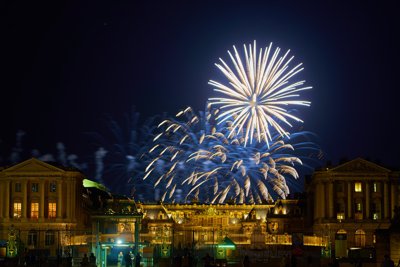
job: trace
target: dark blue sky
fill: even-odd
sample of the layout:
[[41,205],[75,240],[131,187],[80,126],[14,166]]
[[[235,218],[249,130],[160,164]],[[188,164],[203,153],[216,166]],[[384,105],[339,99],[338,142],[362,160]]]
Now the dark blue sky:
[[118,119],[134,105],[143,118],[166,112],[174,114],[181,108],[191,106],[198,110],[203,108],[208,97],[215,95],[207,81],[221,77],[214,64],[219,57],[227,58],[227,49],[257,40],[258,46],[265,46],[272,42],[284,50],[291,49],[296,61],[304,63],[305,69],[300,76],[315,88],[304,96],[312,100],[312,107],[301,109],[300,116],[305,120],[304,129],[316,133],[327,160],[337,163],[340,158],[367,157],[372,160],[379,160],[386,166],[400,167],[400,147],[398,141],[398,49],[399,17],[394,6],[382,4],[352,3],[315,3],[301,4],[294,1],[232,1],[144,1],[130,4],[120,1],[66,2],[46,3],[11,1],[2,12],[1,64],[2,68],[0,84],[3,97],[0,109],[2,149],[6,150],[13,145],[16,129],[27,131],[27,139],[36,147],[48,149],[58,141],[63,141],[72,150],[79,151],[84,145],[83,132],[100,130],[100,121],[105,112]]

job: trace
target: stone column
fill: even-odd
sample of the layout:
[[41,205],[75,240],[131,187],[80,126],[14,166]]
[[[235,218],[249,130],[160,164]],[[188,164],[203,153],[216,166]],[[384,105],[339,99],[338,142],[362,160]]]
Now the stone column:
[[67,219],[71,219],[71,189],[70,180],[68,179],[66,179],[67,192],[66,193],[66,217]]
[[347,184],[348,197],[347,195],[347,218],[352,218],[352,202],[353,204],[352,197],[352,193],[351,195],[352,189],[352,184],[353,183],[349,182]]
[[315,221],[318,217],[319,219],[319,202],[318,204],[319,198],[319,193],[320,195],[319,188],[319,183],[316,183],[315,186],[314,195],[314,199],[312,204],[314,209],[314,219]]
[[76,220],[76,200],[77,190],[76,186],[76,182],[75,178],[72,182],[72,189],[71,204],[72,210],[71,215],[73,220]]
[[384,200],[384,219],[387,219],[389,216],[389,202],[388,187],[388,183],[386,182],[384,182],[384,190],[383,194]]
[[365,213],[366,219],[370,219],[370,185],[368,181],[366,182],[365,199]]
[[327,211],[326,194],[326,192],[325,183],[321,183],[321,217],[324,218],[326,217]]
[[5,205],[4,207],[5,211],[4,218],[7,219],[9,218],[10,210],[10,182],[8,179],[5,183]]
[[29,181],[25,180],[23,181],[22,182],[22,193],[23,197],[22,208],[22,218],[27,218],[27,207],[28,203],[27,198],[27,190],[28,182]]
[[45,201],[45,181],[40,181],[39,185],[40,199],[39,214],[39,218],[44,218],[44,213],[45,207],[44,209]]
[[391,199],[390,208],[391,206],[390,213],[390,218],[393,218],[394,216],[394,210],[396,203],[396,188],[394,182],[392,182],[390,188],[391,188],[391,192],[390,197],[391,195]]
[[322,182],[318,182],[317,185],[317,189],[316,187],[317,193],[316,203],[317,207],[317,218],[321,218],[321,219],[325,217],[324,213],[325,209],[325,201],[324,185]]
[[62,217],[62,181],[58,180],[57,183],[56,187],[57,193],[57,208],[56,206],[57,219],[61,219]]
[[139,244],[140,235],[139,237],[140,225],[140,220],[141,222],[140,218],[136,218],[135,221],[135,230],[134,234],[135,250],[134,249],[135,256],[138,252]]
[[5,202],[4,198],[5,194],[4,192],[5,182],[4,184],[1,180],[0,183],[0,218],[4,218],[3,213],[4,208],[5,210]]
[[328,184],[328,204],[329,218],[332,219],[334,218],[334,196],[333,183],[331,180]]

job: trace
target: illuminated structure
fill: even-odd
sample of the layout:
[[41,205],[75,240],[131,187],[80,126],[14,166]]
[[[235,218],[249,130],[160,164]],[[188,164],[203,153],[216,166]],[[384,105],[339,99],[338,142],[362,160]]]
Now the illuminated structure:
[[[287,199],[268,204],[214,204],[216,205],[194,203],[190,204],[137,204],[138,209],[143,213],[142,226],[140,236],[142,243],[153,248],[153,254],[149,254],[149,257],[156,258],[170,257],[172,253],[179,255],[187,249],[194,251],[198,255],[203,255],[207,252],[217,258],[221,257],[236,259],[241,259],[246,254],[251,253],[251,249],[259,252],[253,257],[263,259],[292,254],[292,234],[301,233],[304,249],[308,251],[314,251],[325,245],[321,237],[305,232],[306,227],[304,199]],[[231,242],[229,246],[225,242]]]
[[[8,240],[10,232],[14,231],[19,241],[18,248],[28,250],[33,253],[55,259],[58,253],[70,252],[70,248],[78,243],[84,245],[87,240],[79,240],[79,236],[90,228],[90,219],[86,201],[83,197],[83,174],[75,169],[54,165],[33,158],[10,167],[2,168],[0,172],[0,240]],[[1,254],[6,254],[6,248],[2,247]]]
[[[308,202],[309,208],[313,209],[313,232],[318,235],[325,236],[329,238],[332,248],[335,248],[336,256],[340,257],[347,256],[347,248],[358,248],[375,247],[377,229],[388,229],[390,225],[390,220],[393,218],[395,206],[399,206],[399,174],[389,170],[376,164],[360,158],[358,158],[332,168],[325,168],[314,172],[306,190],[309,196]],[[378,262],[380,260],[379,255],[377,255]]]
[[[134,256],[139,250],[139,235],[141,220],[143,215],[138,210],[134,201],[125,197],[109,196],[104,197],[104,194],[101,203],[96,204],[93,208],[92,215],[92,236],[91,251],[95,251],[96,258],[100,266],[107,266],[107,262],[112,261],[116,262],[118,253],[123,251],[126,253],[132,250]],[[99,196],[99,194],[95,194],[92,187],[92,194]]]
[[[272,238],[268,235],[281,235],[288,234],[292,232],[304,231],[304,214],[298,200],[282,200],[269,204],[217,204],[213,205],[207,204],[138,204],[138,208],[144,213],[141,238],[148,243],[157,244],[164,242],[178,244],[183,246],[192,245],[199,247],[218,243],[218,239],[228,236],[237,246],[245,245],[249,245],[254,248],[259,247],[264,247],[268,244],[267,240]],[[160,234],[162,229],[167,232],[164,236]],[[163,240],[163,236],[168,238]]]
[[281,56],[279,47],[272,52],[272,43],[264,51],[261,49],[257,52],[255,40],[254,45],[244,46],[244,59],[242,59],[234,46],[234,56],[229,50],[228,52],[234,67],[232,69],[220,58],[222,64],[215,64],[227,78],[229,82],[225,84],[210,80],[209,84],[215,87],[215,91],[222,93],[224,97],[210,98],[211,105],[216,105],[220,107],[221,111],[217,118],[220,123],[227,120],[233,120],[232,130],[230,132],[230,137],[234,136],[243,131],[246,131],[244,145],[252,142],[254,137],[259,142],[263,141],[266,142],[272,141],[271,129],[274,129],[280,136],[289,136],[288,132],[283,129],[281,123],[291,127],[290,119],[299,122],[303,121],[292,114],[287,107],[293,106],[309,106],[311,102],[297,99],[299,92],[304,90],[311,89],[311,87],[303,87],[305,80],[293,82],[290,79],[302,70],[302,62],[291,69],[289,66],[294,57],[289,55],[290,50]]
[[[359,158],[332,168],[317,170],[306,184],[306,194],[300,194],[296,197],[257,204],[235,204],[233,200],[218,204],[205,204],[194,201],[186,204],[138,203],[129,198],[111,194],[99,184],[89,181],[78,171],[31,159],[0,171],[0,224],[1,244],[8,243],[1,250],[1,256],[16,256],[25,248],[34,253],[45,255],[49,258],[56,257],[58,251],[62,253],[70,252],[76,257],[82,257],[83,253],[95,252],[99,264],[114,263],[118,251],[142,252],[143,261],[151,265],[154,260],[170,260],[178,253],[183,253],[187,249],[199,255],[212,254],[218,259],[241,260],[245,254],[263,260],[277,258],[284,255],[293,255],[296,242],[301,244],[300,254],[320,257],[322,251],[328,259],[333,248],[337,257],[347,257],[348,249],[369,248],[373,261],[380,263],[383,255],[387,250],[380,250],[377,230],[388,230],[395,212],[394,208],[399,205],[399,172],[393,172],[374,163]],[[398,260],[396,255],[392,254],[393,259]],[[390,245],[391,251],[397,247]]]

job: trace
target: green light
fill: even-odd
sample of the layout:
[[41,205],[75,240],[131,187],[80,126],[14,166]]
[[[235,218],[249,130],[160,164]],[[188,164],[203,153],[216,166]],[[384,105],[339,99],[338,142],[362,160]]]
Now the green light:
[[233,249],[235,249],[235,245],[221,244],[223,245],[217,245],[218,248]]
[[83,181],[83,185],[85,188],[90,187],[94,187],[100,190],[108,192],[109,190],[103,185],[99,183],[92,181],[88,179],[84,179]]
[[217,244],[217,248],[230,249],[236,249],[236,245],[235,244],[230,238],[226,237],[222,240],[222,241]]

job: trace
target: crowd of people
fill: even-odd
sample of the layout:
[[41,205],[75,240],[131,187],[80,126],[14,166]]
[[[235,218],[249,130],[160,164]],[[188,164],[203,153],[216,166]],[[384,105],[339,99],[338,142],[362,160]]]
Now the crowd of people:
[[139,252],[135,256],[131,251],[123,253],[122,251],[120,252],[119,253],[117,259],[117,266],[120,267],[126,266],[127,267],[140,266],[141,258],[142,258]]

